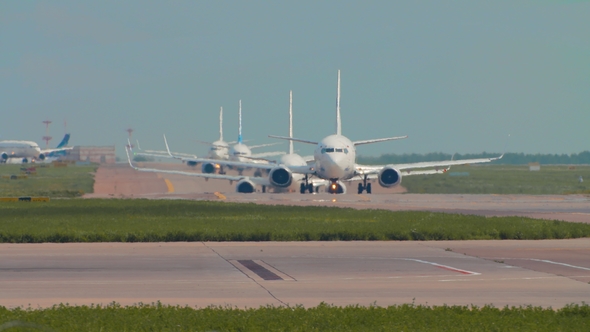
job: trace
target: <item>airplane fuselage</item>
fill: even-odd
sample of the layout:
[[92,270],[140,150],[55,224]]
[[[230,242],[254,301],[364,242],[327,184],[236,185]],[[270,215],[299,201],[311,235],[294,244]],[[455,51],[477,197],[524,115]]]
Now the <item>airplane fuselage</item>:
[[333,181],[338,180],[344,180],[352,178],[355,173],[355,147],[351,140],[344,136],[335,134],[326,137],[319,142],[314,154],[315,168],[317,176],[323,179],[328,179]]
[[0,154],[2,154],[1,159],[5,160],[9,158],[28,158],[32,159],[40,157],[41,150],[36,142],[29,141],[18,141],[11,140],[7,141],[0,141]]
[[225,160],[229,159],[229,145],[227,142],[223,141],[216,141],[214,142],[213,142],[208,153],[208,158],[211,159],[221,160]]

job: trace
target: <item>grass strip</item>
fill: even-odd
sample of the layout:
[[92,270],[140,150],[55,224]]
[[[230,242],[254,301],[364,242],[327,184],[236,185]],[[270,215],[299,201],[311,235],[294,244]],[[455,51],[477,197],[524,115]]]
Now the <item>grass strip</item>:
[[590,308],[587,304],[579,305],[568,305],[560,310],[545,309],[533,306],[496,308],[492,306],[416,306],[411,304],[385,307],[373,306],[366,307],[356,306],[339,307],[323,304],[313,308],[295,307],[276,307],[270,306],[253,309],[243,309],[227,307],[211,307],[198,309],[187,307],[162,305],[158,303],[149,305],[121,306],[114,303],[109,305],[78,306],[58,305],[48,309],[8,309],[0,306],[0,331],[19,326],[25,330],[31,329],[45,331],[181,331],[586,331],[590,330]]
[[590,224],[543,220],[520,217],[494,217],[410,211],[362,210],[331,207],[267,206],[253,204],[200,201],[158,200],[69,199],[40,203],[0,203],[0,243],[85,242],[162,242],[185,241],[341,241],[364,240],[448,240],[513,239],[557,239],[590,237]]

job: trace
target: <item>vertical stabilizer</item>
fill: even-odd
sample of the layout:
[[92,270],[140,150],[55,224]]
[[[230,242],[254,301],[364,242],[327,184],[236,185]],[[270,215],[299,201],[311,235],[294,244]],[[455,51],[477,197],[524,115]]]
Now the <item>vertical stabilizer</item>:
[[67,146],[68,142],[69,142],[70,134],[65,134],[65,135],[62,140],[57,146],[56,148],[61,148]]
[[242,144],[243,140],[242,139],[242,113],[241,104],[241,100],[239,100],[239,122],[238,139],[238,144]]
[[[292,138],[293,138],[293,129],[292,110],[292,91],[290,91],[290,97],[289,116],[289,137]],[[294,152],[293,142],[291,139],[289,142],[289,154],[293,154]]]
[[219,131],[220,129],[220,136],[219,140],[222,141],[223,141],[223,109],[224,108],[220,107],[220,119],[219,117],[220,126]]
[[337,135],[341,135],[341,125],[340,106],[340,70],[338,70],[337,90],[336,112],[336,133]]

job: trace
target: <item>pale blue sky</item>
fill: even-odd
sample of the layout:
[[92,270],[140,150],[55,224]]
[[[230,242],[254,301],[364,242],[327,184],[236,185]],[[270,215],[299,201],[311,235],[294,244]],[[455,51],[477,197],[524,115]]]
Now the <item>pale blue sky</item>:
[[[293,89],[295,136],[315,140],[334,132],[337,68],[342,70],[342,111],[343,133],[354,140],[409,134],[407,140],[358,147],[359,154],[448,152],[470,153],[502,151],[507,134],[511,134],[508,151],[531,153],[570,153],[590,150],[590,1],[460,1],[312,1],[0,1],[0,93],[2,120],[1,139],[28,139],[42,143],[45,119],[52,120],[53,146],[64,133],[63,122],[65,118],[74,145],[116,145],[120,156],[127,134],[124,130],[131,125],[143,148],[163,148],[162,133],[166,133],[174,150],[203,154],[206,148],[194,141],[218,139],[218,109],[224,106],[224,130],[226,141],[237,138],[237,104],[242,98],[244,117],[244,137],[254,145],[272,141],[267,134],[287,135],[288,90]],[[311,152],[313,146],[295,145],[303,155]]]

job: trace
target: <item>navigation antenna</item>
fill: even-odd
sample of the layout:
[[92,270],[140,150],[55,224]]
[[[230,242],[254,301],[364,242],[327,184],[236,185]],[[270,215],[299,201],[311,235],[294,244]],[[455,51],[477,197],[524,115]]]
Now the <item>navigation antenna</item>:
[[338,70],[337,90],[336,110],[336,133],[337,135],[341,135],[341,125],[340,106],[340,70]]

